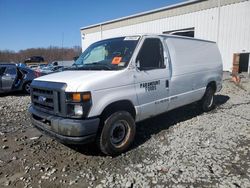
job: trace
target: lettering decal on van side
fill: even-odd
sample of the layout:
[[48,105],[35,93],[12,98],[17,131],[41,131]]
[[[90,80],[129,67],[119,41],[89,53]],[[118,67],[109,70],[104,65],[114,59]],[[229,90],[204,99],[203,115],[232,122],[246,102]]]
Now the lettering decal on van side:
[[164,103],[169,102],[169,101],[168,97],[167,99],[163,99],[159,101],[156,101],[155,104],[160,104]]
[[140,84],[140,88],[145,88],[145,91],[148,92],[153,91],[157,89],[157,85],[160,85],[160,80],[156,80],[158,81],[146,82],[148,83],[142,83]]

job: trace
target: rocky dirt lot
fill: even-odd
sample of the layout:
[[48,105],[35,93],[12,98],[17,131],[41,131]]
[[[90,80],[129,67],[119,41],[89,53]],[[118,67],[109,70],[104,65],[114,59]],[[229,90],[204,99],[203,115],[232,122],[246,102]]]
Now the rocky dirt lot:
[[245,78],[239,86],[232,83],[227,75],[225,77],[222,91],[216,95],[216,109],[208,113],[201,113],[194,104],[183,107],[137,124],[137,133],[135,143],[128,152],[115,158],[104,156],[93,145],[89,145],[80,147],[66,146],[44,135],[31,126],[27,110],[30,103],[30,98],[20,93],[1,95],[0,100],[0,187],[6,186],[11,187],[124,187],[231,187],[241,188],[250,187],[250,80]]

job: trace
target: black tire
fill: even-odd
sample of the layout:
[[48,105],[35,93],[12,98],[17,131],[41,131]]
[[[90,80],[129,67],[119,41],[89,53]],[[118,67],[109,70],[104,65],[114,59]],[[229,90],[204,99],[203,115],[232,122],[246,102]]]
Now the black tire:
[[120,111],[113,113],[106,118],[103,122],[103,126],[97,137],[97,144],[99,148],[104,154],[113,156],[118,155],[126,151],[130,146],[133,141],[135,136],[136,128],[135,122],[133,118],[129,112],[123,111]]
[[23,86],[23,91],[28,94],[30,94],[30,86],[31,82],[26,82]]
[[206,89],[205,93],[203,97],[200,102],[200,106],[202,110],[202,111],[206,112],[210,111],[215,108],[214,97],[215,91],[213,87],[209,86]]

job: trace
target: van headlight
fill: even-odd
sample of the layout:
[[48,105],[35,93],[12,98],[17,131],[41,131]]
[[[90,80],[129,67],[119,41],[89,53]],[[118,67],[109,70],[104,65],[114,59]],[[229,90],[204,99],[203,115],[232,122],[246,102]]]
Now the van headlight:
[[91,94],[90,92],[82,92],[80,93],[66,93],[66,98],[67,112],[67,116],[73,118],[83,118],[87,116],[92,105]]
[[74,114],[77,116],[82,116],[83,114],[83,109],[82,105],[80,105],[76,104],[75,106],[74,104]]

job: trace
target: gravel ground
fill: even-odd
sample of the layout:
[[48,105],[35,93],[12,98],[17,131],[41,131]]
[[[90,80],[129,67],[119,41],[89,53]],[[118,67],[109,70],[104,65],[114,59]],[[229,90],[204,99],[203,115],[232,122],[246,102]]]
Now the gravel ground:
[[230,81],[228,74],[225,74],[222,92],[216,94],[216,109],[208,113],[201,113],[194,104],[183,107],[137,124],[137,133],[135,142],[130,151],[115,158],[104,156],[92,145],[88,145],[80,147],[66,146],[48,137],[44,136],[31,125],[27,111],[31,98],[20,93],[1,95],[0,100],[0,187],[6,186],[13,187],[130,187],[231,187],[241,188],[250,187],[250,80],[243,77],[241,85],[236,85]]

